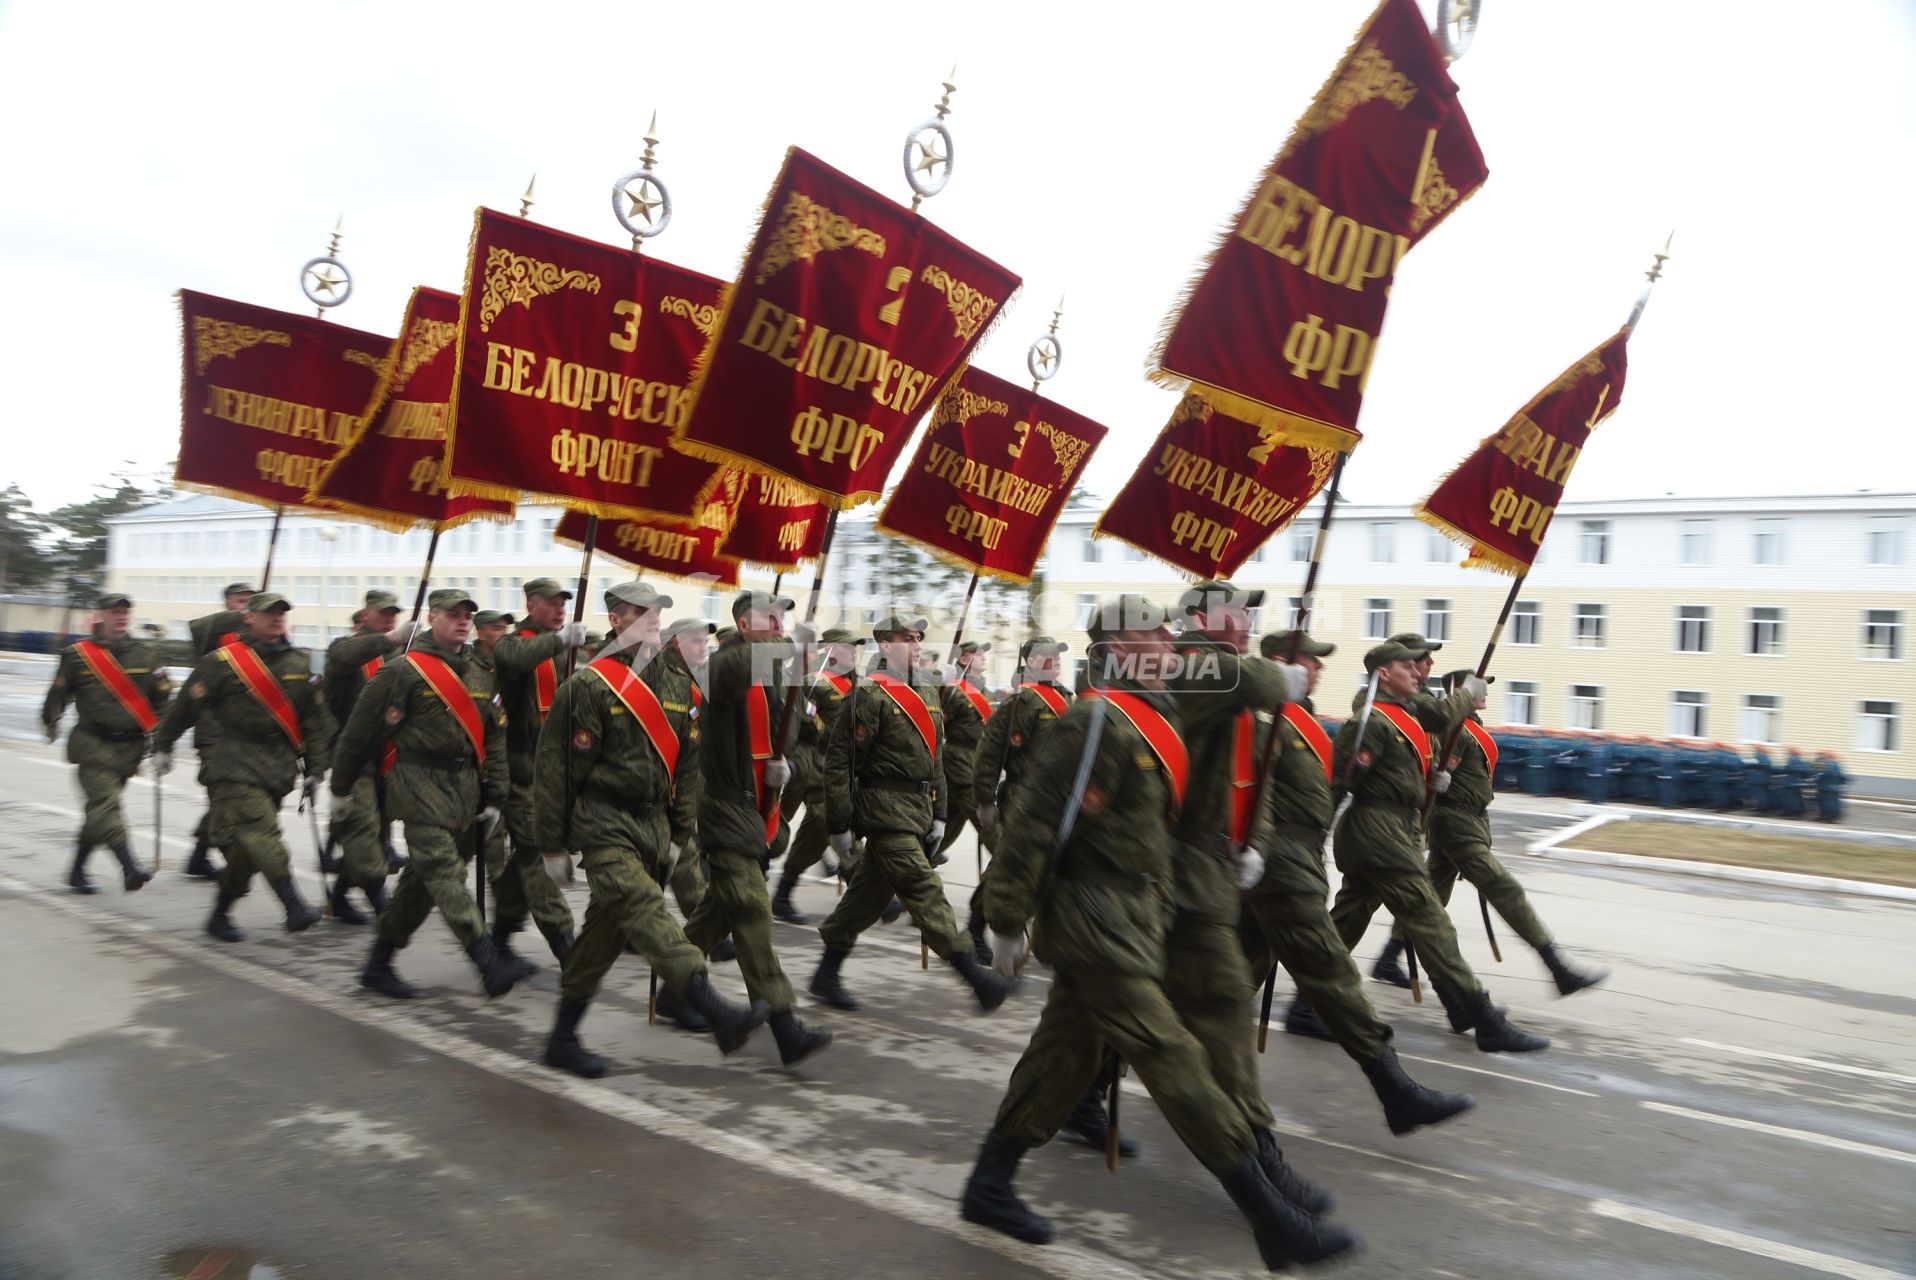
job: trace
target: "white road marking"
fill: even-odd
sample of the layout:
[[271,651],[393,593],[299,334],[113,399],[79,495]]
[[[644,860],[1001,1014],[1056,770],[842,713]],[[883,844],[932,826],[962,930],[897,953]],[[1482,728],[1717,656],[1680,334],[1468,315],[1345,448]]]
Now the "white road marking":
[[1556,846],[1581,836],[1592,830],[1622,818],[1624,814],[1613,812],[1596,814],[1548,834],[1543,838],[1529,844],[1524,851],[1533,854],[1545,853]]
[[1837,1256],[1795,1246],[1608,1200],[1595,1200],[1590,1203],[1590,1211],[1597,1216],[1640,1226],[1854,1280],[1907,1280],[1907,1274]]
[[1907,1075],[1824,1060],[1798,1056],[1721,1043],[1703,1039],[1685,1038],[1681,1043],[1740,1055],[1848,1075],[1880,1080],[1905,1085],[1916,1086],[1916,1076]]
[[1598,1093],[1550,1083],[1521,1076],[1463,1064],[1447,1059],[1441,1059],[1404,1053],[1399,1053],[1400,1058],[1498,1078],[1526,1085],[1588,1098],[1600,1097]]
[[1381,1160],[1425,1172],[1468,1182],[1480,1181],[1477,1176],[1457,1170],[1428,1165],[1383,1153],[1371,1148],[1362,1147],[1325,1137],[1311,1126],[1281,1118],[1274,1118],[1273,1129],[1303,1140],[1322,1144],[1369,1158]]
[[1645,1109],[1661,1113],[1798,1141],[1856,1154],[1861,1154],[1916,1165],[1916,1153],[1882,1147],[1809,1131],[1784,1127],[1652,1101],[1644,1101],[1639,1104]]
[[478,1070],[537,1090],[641,1129],[886,1212],[902,1220],[998,1254],[1022,1266],[1070,1280],[1142,1279],[1147,1275],[1111,1257],[1058,1244],[1037,1250],[990,1230],[964,1223],[951,1201],[921,1199],[878,1184],[867,1183],[735,1133],[724,1131],[622,1094],[615,1089],[585,1082],[427,1025],[316,987],[304,980],[223,952],[188,945],[141,922],[76,900],[49,895],[7,875],[0,875],[0,886],[28,901],[128,936],[175,959],[199,965],[385,1033]]

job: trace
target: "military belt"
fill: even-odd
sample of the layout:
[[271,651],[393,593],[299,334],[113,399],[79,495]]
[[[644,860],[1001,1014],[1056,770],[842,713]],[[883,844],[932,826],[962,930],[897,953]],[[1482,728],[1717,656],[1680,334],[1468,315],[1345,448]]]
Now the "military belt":
[[89,724],[84,727],[95,736],[105,741],[112,742],[124,742],[142,740],[146,737],[145,733],[139,729],[125,730],[105,730]]
[[930,781],[910,781],[902,779],[884,779],[861,779],[858,786],[871,790],[911,794],[930,795],[934,784]]
[[402,750],[397,753],[397,762],[450,774],[455,774],[473,766],[471,758],[463,755],[457,756]]
[[639,802],[629,793],[598,783],[589,783],[580,791],[581,798],[623,809],[636,816],[648,812],[657,806],[652,802]]

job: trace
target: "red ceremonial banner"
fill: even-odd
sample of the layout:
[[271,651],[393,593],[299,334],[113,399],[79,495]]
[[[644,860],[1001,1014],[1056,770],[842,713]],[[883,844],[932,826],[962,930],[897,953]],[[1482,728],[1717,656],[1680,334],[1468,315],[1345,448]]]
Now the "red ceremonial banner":
[[1278,431],[1255,426],[1211,407],[1195,392],[1184,397],[1149,452],[1097,523],[1096,535],[1121,540],[1198,578],[1230,578],[1269,536],[1287,526],[1328,481],[1337,451],[1284,444]]
[[972,367],[941,397],[909,468],[893,492],[877,523],[880,529],[920,543],[937,556],[983,574],[1028,583],[1054,525],[1087,462],[1106,433],[1106,428],[1028,390]]
[[1533,564],[1573,468],[1591,432],[1620,405],[1626,376],[1629,330],[1627,326],[1572,365],[1446,476],[1415,512],[1419,517],[1470,549],[1464,565],[1511,574],[1526,573]]
[[1482,184],[1488,171],[1439,50],[1414,0],[1381,0],[1161,330],[1152,377],[1163,385],[1196,391],[1217,407],[1258,426],[1278,428],[1292,444],[1350,450],[1358,443],[1357,419],[1395,273],[1404,254]]
[[180,487],[272,506],[301,506],[327,463],[355,430],[379,379],[392,339],[339,326],[316,317],[295,315],[181,289],[183,371],[181,441],[175,479]]
[[452,491],[510,500],[526,494],[606,516],[689,518],[718,468],[672,449],[671,432],[686,415],[690,370],[718,319],[722,281],[651,258],[481,208],[476,215],[461,311],[458,356],[446,447],[446,471]]
[[794,480],[841,509],[875,499],[924,408],[934,403],[1021,283],[1019,278],[921,218],[797,148],[791,148],[767,202],[766,212],[694,382],[691,411],[675,431],[680,447],[700,457]]
[[824,504],[809,490],[793,482],[769,475],[747,473],[737,468],[727,468],[726,478],[738,477],[737,501],[729,529],[718,547],[728,558],[767,567],[775,572],[789,572],[817,558],[822,548],[829,514]]
[[384,528],[400,532],[421,525],[448,528],[477,519],[510,522],[514,509],[510,502],[448,493],[442,473],[449,402],[455,369],[460,296],[420,286],[413,290],[398,337],[384,363],[384,370],[368,406],[337,456],[327,465],[319,482],[306,496],[308,505],[342,511]]
[[[722,487],[718,499],[709,504],[695,523],[663,521],[651,518],[625,519],[601,518],[593,550],[643,573],[708,580],[718,588],[737,587],[738,560],[718,554],[716,548],[723,538],[730,507]],[[577,511],[565,514],[554,531],[554,540],[564,545],[583,549],[589,517]],[[738,473],[727,472],[728,481]]]

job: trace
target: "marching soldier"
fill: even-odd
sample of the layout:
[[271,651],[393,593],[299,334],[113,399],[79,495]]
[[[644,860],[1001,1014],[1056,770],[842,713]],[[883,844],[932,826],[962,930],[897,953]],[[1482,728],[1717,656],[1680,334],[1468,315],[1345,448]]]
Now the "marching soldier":
[[311,655],[287,642],[289,602],[276,593],[262,592],[249,598],[240,631],[198,662],[184,695],[173,702],[154,740],[156,776],[171,771],[173,746],[190,725],[214,725],[213,745],[200,770],[209,792],[209,836],[226,858],[216,903],[205,930],[220,941],[237,942],[245,936],[228,918],[231,906],[246,894],[256,871],[266,879],[285,909],[285,927],[290,933],[306,929],[322,917],[299,896],[277,817],[284,797],[299,783],[305,804],[314,804],[331,755],[336,728],[322,698],[322,681],[312,675]]
[[[1327,908],[1329,889],[1321,851],[1334,811],[1331,797],[1332,741],[1316,720],[1309,696],[1334,645],[1305,636],[1298,642],[1295,663],[1309,675],[1307,692],[1283,706],[1267,731],[1279,735],[1254,841],[1266,858],[1266,875],[1244,895],[1247,946],[1253,981],[1281,962],[1297,984],[1300,994],[1285,1029],[1302,1033],[1296,1011],[1308,999],[1326,1039],[1334,1039],[1363,1070],[1385,1110],[1392,1133],[1400,1134],[1453,1117],[1475,1105],[1468,1095],[1444,1095],[1414,1082],[1404,1071],[1391,1044],[1393,1030],[1378,1017],[1364,993],[1358,970],[1331,923]],[[1282,631],[1265,635],[1259,647],[1266,658],[1289,663],[1294,632]]]
[[[328,899],[335,922],[362,925],[369,919],[349,902],[347,895],[354,886],[362,890],[376,915],[384,906],[389,869],[385,850],[388,839],[384,795],[392,758],[383,752],[352,785],[356,801],[343,815],[334,814],[328,841],[343,850]],[[363,609],[354,615],[355,631],[332,642],[326,654],[324,694],[335,724],[347,724],[359,694],[387,661],[394,648],[399,604],[395,594],[378,588],[367,591]]]
[[[507,611],[487,609],[475,612],[471,660],[492,677],[496,689],[498,681],[494,655],[498,642],[511,632],[517,624],[514,615]],[[496,882],[504,868],[508,854],[506,824],[502,822],[495,825],[487,835],[485,846],[485,874],[489,884]],[[536,968],[521,956],[520,965],[523,974],[529,976]]]
[[[1493,778],[1499,749],[1477,714],[1486,704],[1486,697],[1479,694],[1443,772],[1430,823],[1427,869],[1439,901],[1447,906],[1459,875],[1476,887],[1512,929],[1541,956],[1562,996],[1600,984],[1608,971],[1579,968],[1568,961],[1532,907],[1521,884],[1493,854],[1487,810],[1494,796]],[[1390,982],[1384,963],[1402,952],[1402,942],[1395,930],[1390,945],[1372,975]],[[1460,669],[1443,677],[1447,692],[1463,688],[1474,673]]]
[[[244,627],[243,615],[247,602],[255,592],[249,583],[235,582],[224,588],[222,610],[189,621],[193,661],[195,666],[222,644],[236,637]],[[193,850],[182,872],[189,877],[210,880],[218,879],[220,871],[209,858],[209,828],[211,812],[210,803],[195,828]],[[198,781],[204,789],[208,785],[207,764],[217,740],[218,726],[212,719],[202,719],[195,725],[193,743],[200,763]]]
[[648,961],[667,989],[706,1020],[723,1054],[737,1050],[769,1013],[763,1002],[744,1007],[719,995],[709,982],[705,953],[691,943],[667,910],[660,884],[648,867],[667,867],[682,851],[673,839],[672,790],[682,743],[657,692],[639,673],[660,668],[644,661],[658,649],[660,612],[673,602],[642,580],[613,585],[605,595],[613,636],[599,656],[560,688],[537,747],[534,847],[544,850],[545,873],[557,882],[571,877],[571,850],[580,850],[591,894],[582,929],[561,964],[561,1004],[543,1058],[547,1064],[590,1079],[604,1075],[607,1063],[582,1045],[577,1028],[609,969],[628,946]]
[[1257,1138],[1243,1110],[1221,1087],[1204,1048],[1164,990],[1174,857],[1181,857],[1171,830],[1192,771],[1160,674],[1172,654],[1164,610],[1139,596],[1122,596],[1097,610],[1092,623],[1093,661],[1108,665],[1087,695],[1043,735],[1030,754],[1024,781],[1011,792],[984,901],[999,973],[1015,973],[1025,958],[1027,926],[1034,923],[1038,952],[1054,973],[1041,1019],[1016,1068],[962,1197],[963,1218],[1035,1244],[1052,1240],[1052,1224],[1025,1207],[1011,1184],[1021,1157],[1057,1133],[1100,1070],[1107,1045],[1130,1064],[1182,1141],[1221,1182],[1253,1227],[1262,1259],[1270,1269],[1329,1258],[1357,1246],[1355,1234],[1311,1216],[1281,1196],[1259,1163]]
[[796,1017],[794,993],[773,949],[771,903],[765,876],[781,818],[777,792],[792,779],[787,757],[796,724],[787,726],[784,741],[775,741],[797,650],[784,633],[784,619],[793,601],[758,591],[741,591],[731,605],[737,633],[709,660],[700,752],[704,783],[698,809],[698,829],[705,842],[712,882],[704,902],[685,927],[686,939],[703,952],[730,934],[749,996],[769,1009],[769,1022],[784,1065],[791,1066],[831,1043],[831,1032],[807,1027]]
[[464,867],[498,823],[508,787],[504,722],[491,673],[474,660],[468,645],[477,604],[462,590],[444,587],[429,594],[428,629],[415,637],[404,658],[384,666],[364,689],[340,738],[333,774],[334,815],[355,805],[354,781],[389,743],[396,761],[388,777],[387,800],[391,819],[403,823],[409,858],[376,925],[376,938],[359,981],[367,989],[398,999],[413,998],[418,990],[398,975],[391,962],[435,907],[478,970],[487,996],[505,994],[524,972],[493,946],[466,885]]
[[873,629],[880,659],[868,676],[855,682],[826,742],[826,812],[830,845],[844,860],[857,836],[866,839],[865,850],[853,866],[847,891],[819,932],[826,951],[810,983],[811,993],[839,1009],[857,1009],[860,1003],[840,984],[840,968],[858,937],[879,920],[894,895],[905,905],[928,947],[957,970],[986,1012],[998,1008],[1012,986],[980,965],[968,935],[959,929],[927,853],[942,841],[946,815],[941,754],[944,738],[941,712],[916,667],[926,619],[891,615]]
[[[1020,650],[1021,683],[1000,704],[986,725],[985,736],[979,747],[974,779],[975,820],[982,845],[994,847],[1000,815],[1021,776],[1039,732],[1065,714],[1074,696],[1071,690],[1059,683],[1061,656],[1070,646],[1044,635],[1027,640]],[[991,956],[982,908],[984,874],[979,886],[971,898],[967,927],[982,961],[989,964]]]
[[991,648],[990,643],[966,641],[961,644],[957,664],[957,678],[945,686],[940,695],[946,730],[943,781],[948,813],[944,837],[930,858],[935,867],[948,861],[948,853],[975,813],[974,781],[977,754],[993,711],[987,693],[973,680],[982,678]]
[[[1427,965],[1433,985],[1458,1032],[1474,1028],[1479,1049],[1486,1052],[1527,1052],[1548,1048],[1548,1040],[1517,1028],[1491,1000],[1459,952],[1454,930],[1420,859],[1420,816],[1433,747],[1415,711],[1419,686],[1415,651],[1388,640],[1365,654],[1365,669],[1376,676],[1374,704],[1361,691],[1354,700],[1353,713],[1334,740],[1334,802],[1348,792],[1353,802],[1334,830],[1334,856],[1344,879],[1330,913],[1346,950],[1356,946],[1379,906],[1387,907]],[[1485,687],[1473,674],[1442,702],[1445,715],[1465,716]]]
[[820,639],[824,650],[820,669],[810,675],[805,693],[811,712],[800,724],[799,737],[791,756],[796,786],[788,786],[782,801],[785,818],[790,819],[802,797],[804,815],[791,842],[771,904],[774,918],[802,927],[810,919],[796,908],[791,899],[802,873],[818,863],[827,851],[824,748],[836,716],[856,676],[857,652],[867,640],[841,628],[827,628]]
[[121,866],[125,891],[138,891],[153,875],[135,861],[129,845],[122,803],[124,784],[136,773],[170,694],[170,682],[158,664],[154,645],[130,636],[133,602],[125,593],[107,592],[96,601],[98,618],[91,637],[64,650],[41,714],[48,742],[57,741],[60,721],[69,702],[77,707],[77,721],[67,743],[67,759],[75,765],[86,808],[67,885],[78,894],[96,893],[84,866],[92,850],[102,844],[112,851]]
[[511,790],[504,812],[512,850],[493,885],[497,895],[491,936],[496,949],[522,964],[510,941],[530,915],[557,960],[561,962],[574,937],[574,920],[563,896],[543,872],[542,852],[535,843],[533,761],[542,725],[554,703],[559,682],[556,659],[565,651],[581,647],[587,640],[585,623],[565,619],[572,593],[552,578],[539,578],[524,582],[525,614],[517,629],[499,640],[492,656],[506,718]]

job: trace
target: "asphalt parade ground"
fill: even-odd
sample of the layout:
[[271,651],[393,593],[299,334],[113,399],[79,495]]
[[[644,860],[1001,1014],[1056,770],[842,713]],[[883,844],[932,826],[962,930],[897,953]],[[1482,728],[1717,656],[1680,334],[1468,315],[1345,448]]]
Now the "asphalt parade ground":
[[[869,933],[844,970],[865,1008],[849,1015],[800,1004],[838,1040],[796,1072],[781,1070],[767,1032],[728,1060],[704,1037],[646,1025],[647,966],[632,957],[616,968],[581,1031],[614,1071],[587,1083],[538,1064],[556,1004],[556,972],[534,933],[521,938],[542,971],[506,997],[488,1002],[447,930],[431,919],[399,962],[424,997],[396,1004],[356,988],[370,932],[330,922],[290,936],[262,885],[234,913],[249,940],[222,946],[201,933],[214,890],[180,874],[203,802],[188,753],[165,785],[164,868],[133,896],[96,853],[92,899],[62,891],[80,804],[69,765],[36,731],[47,667],[6,661],[0,674],[0,1277],[733,1276],[1094,1277],[1251,1275],[1260,1270],[1248,1228],[1130,1078],[1122,1117],[1146,1150],[1114,1176],[1090,1149],[1057,1143],[1026,1158],[1019,1188],[1059,1228],[1056,1244],[1037,1249],[961,1222],[956,1201],[1044,994],[1041,969],[997,1014],[982,1017],[948,969],[923,970],[907,920]],[[1494,963],[1467,887],[1452,906],[1466,956],[1517,1021],[1555,1041],[1539,1056],[1485,1056],[1446,1029],[1436,1003],[1368,982],[1411,1074],[1433,1087],[1473,1093],[1479,1109],[1443,1127],[1393,1139],[1359,1070],[1333,1045],[1274,1033],[1260,1066],[1293,1163],[1340,1195],[1339,1217],[1365,1234],[1365,1251],[1334,1274],[1396,1277],[1769,1278],[1916,1276],[1916,905],[1877,898],[1516,856],[1573,816],[1511,796],[1492,811],[1498,843],[1562,943],[1614,972],[1603,988],[1560,1000],[1528,948],[1500,928],[1505,963]],[[814,930],[778,924],[780,958],[801,991],[820,953]],[[318,899],[311,829],[289,802],[282,819],[307,898]],[[128,791],[137,853],[151,861],[154,785],[143,776]],[[976,877],[969,838],[944,871],[960,911]],[[807,878],[798,905],[819,920],[834,901],[830,884]],[[1381,916],[1358,953],[1367,969],[1388,927]],[[742,993],[736,965],[720,964],[714,981]]]

